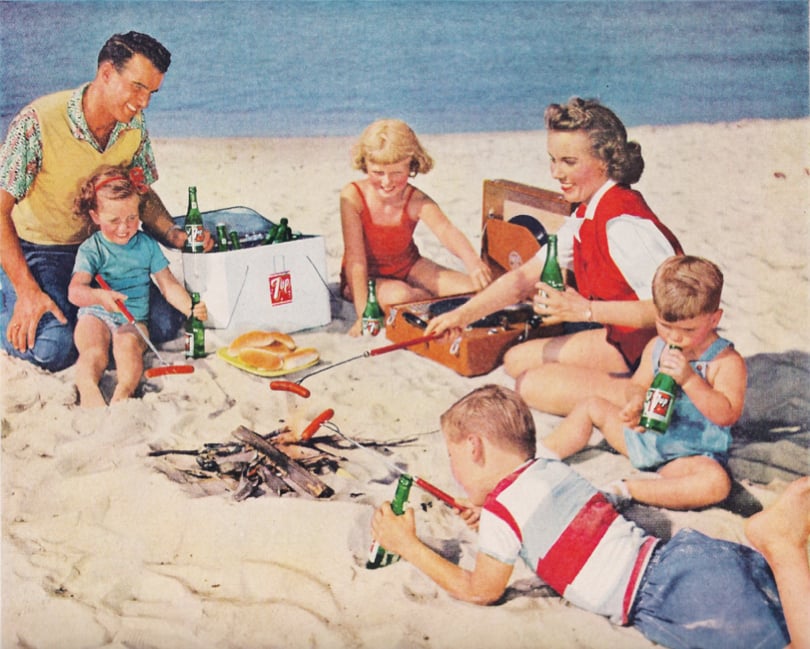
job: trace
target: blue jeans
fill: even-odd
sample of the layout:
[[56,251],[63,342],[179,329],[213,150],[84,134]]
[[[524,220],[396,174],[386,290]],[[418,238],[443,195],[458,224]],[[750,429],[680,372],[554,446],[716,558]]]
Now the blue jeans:
[[[60,371],[74,364],[78,355],[73,339],[73,331],[76,323],[77,307],[68,301],[67,294],[78,246],[44,246],[22,241],[21,245],[31,273],[43,291],[53,299],[68,320],[66,325],[61,324],[50,312],[44,314],[38,325],[34,346],[25,352],[20,352],[11,345],[6,334],[17,299],[16,293],[7,276],[0,267],[0,344],[5,351],[15,357],[20,358],[52,372]],[[155,285],[151,283],[149,329],[151,339],[157,344],[174,339],[185,320],[185,316],[168,304]]]
[[741,647],[783,649],[790,641],[772,573],[763,556],[747,546],[711,538],[691,529],[680,530],[669,542],[656,549],[640,585],[631,615],[631,624],[652,641],[672,649],[687,649],[693,647],[710,647],[714,649],[737,649]]

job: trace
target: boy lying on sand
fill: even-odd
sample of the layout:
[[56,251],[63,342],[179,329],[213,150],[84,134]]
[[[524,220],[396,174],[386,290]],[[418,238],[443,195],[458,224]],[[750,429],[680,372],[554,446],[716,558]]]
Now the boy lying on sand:
[[[790,641],[786,617],[796,646],[807,647],[807,605],[810,582],[805,546],[810,530],[810,479],[793,483],[776,506],[750,521],[751,541],[764,550],[774,569],[782,602],[776,597],[777,585],[764,556],[747,546],[709,538],[691,529],[680,530],[668,543],[654,537],[620,515],[603,494],[563,462],[536,456],[535,426],[528,407],[512,390],[491,384],[469,393],[442,415],[441,422],[453,474],[474,505],[482,507],[479,525],[479,548],[474,569],[467,570],[448,561],[417,539],[413,509],[398,517],[385,502],[372,517],[373,536],[384,547],[412,563],[456,598],[483,605],[497,601],[506,589],[515,561],[520,557],[552,588],[572,603],[622,624],[633,624],[650,640],[668,647],[785,647]],[[781,538],[787,520],[794,529],[788,537]],[[785,547],[775,548],[773,534]]]

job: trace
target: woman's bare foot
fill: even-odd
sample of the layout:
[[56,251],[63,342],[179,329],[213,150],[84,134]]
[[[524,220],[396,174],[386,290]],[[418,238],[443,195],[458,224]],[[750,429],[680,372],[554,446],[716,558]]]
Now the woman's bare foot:
[[779,555],[782,550],[800,548],[804,550],[810,535],[810,477],[803,477],[792,482],[771,506],[748,519],[745,526],[746,535],[753,546],[769,559]]

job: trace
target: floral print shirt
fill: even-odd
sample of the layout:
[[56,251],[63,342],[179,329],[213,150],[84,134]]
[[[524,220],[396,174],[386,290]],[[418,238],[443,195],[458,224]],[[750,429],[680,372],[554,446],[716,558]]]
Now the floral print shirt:
[[[7,136],[0,150],[0,189],[5,190],[19,201],[27,194],[42,166],[42,151],[41,130],[37,114],[32,106],[28,105],[20,111],[10,124]],[[158,177],[154,155],[143,115],[139,114],[128,124],[118,122],[111,135],[107,147],[112,146],[122,131],[128,128],[137,128],[142,131],[141,145],[132,160],[132,166],[141,166],[144,170],[147,184],[153,184]],[[90,130],[85,118],[82,107],[83,96],[90,84],[87,83],[75,90],[68,103],[67,110],[72,135],[78,140],[86,141],[98,151],[103,151]]]

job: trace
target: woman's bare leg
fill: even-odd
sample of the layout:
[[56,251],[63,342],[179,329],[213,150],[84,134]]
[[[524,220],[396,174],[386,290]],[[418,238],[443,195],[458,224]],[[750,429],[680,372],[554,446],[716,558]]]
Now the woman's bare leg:
[[504,365],[506,372],[516,378],[516,390],[531,407],[554,414],[567,415],[578,401],[591,396],[599,396],[621,407],[625,402],[625,391],[630,374],[623,358],[616,348],[606,342],[604,329],[582,331],[569,335],[528,341],[510,349],[505,356]]
[[772,569],[777,586],[791,639],[791,646],[795,649],[810,649],[810,567],[808,560],[808,538],[810,534],[810,477],[803,477],[791,483],[773,505],[751,517],[746,523],[746,534],[752,545],[762,553]]

